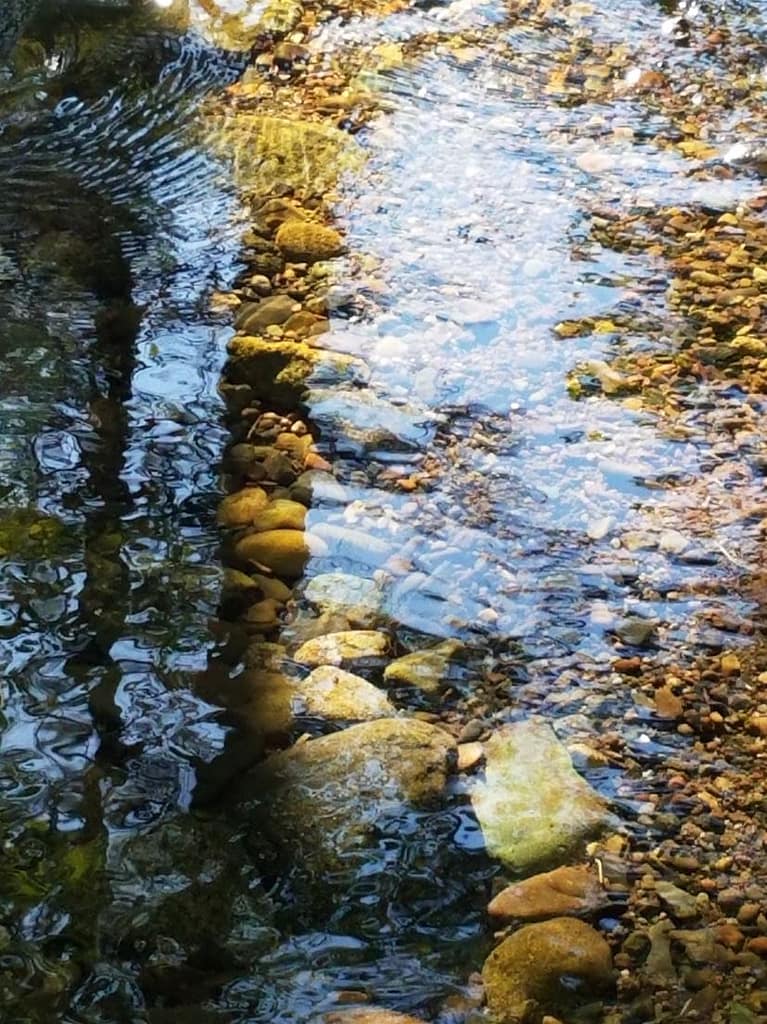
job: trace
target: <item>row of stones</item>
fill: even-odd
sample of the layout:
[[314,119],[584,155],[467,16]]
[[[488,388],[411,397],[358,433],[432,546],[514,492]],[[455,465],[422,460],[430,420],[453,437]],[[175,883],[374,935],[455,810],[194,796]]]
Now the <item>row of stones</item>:
[[[283,739],[303,716],[348,728],[271,753],[255,771],[242,792],[270,792],[270,812],[279,823],[277,839],[292,853],[290,816],[314,833],[311,846],[324,864],[337,855],[338,830],[332,824],[361,803],[375,807],[385,787],[415,805],[443,798],[447,777],[453,770],[472,771],[485,762],[485,780],[473,785],[473,803],[489,850],[516,873],[534,875],[497,896],[489,907],[491,918],[521,922],[549,920],[517,929],[496,947],[483,968],[484,993],[494,1018],[515,1021],[540,1006],[551,1010],[569,1001],[562,978],[578,978],[578,992],[599,993],[612,983],[612,961],[608,945],[596,930],[576,918],[599,911],[612,898],[593,870],[582,865],[536,876],[535,869],[566,857],[608,820],[603,803],[573,770],[569,756],[546,724],[534,721],[504,728],[483,746],[467,731],[458,745],[436,715],[402,716],[389,694],[364,677],[378,677],[396,698],[417,692],[437,697],[463,645],[453,639],[394,659],[391,633],[381,627],[376,581],[331,571],[298,583],[311,558],[332,562],[345,552],[342,526],[308,523],[313,498],[326,499],[338,485],[331,465],[319,451],[302,403],[314,375],[322,374],[324,384],[363,383],[367,377],[364,363],[320,347],[329,325],[322,293],[328,272],[324,262],[343,251],[340,235],[313,219],[318,213],[285,198],[268,200],[257,212],[255,228],[245,238],[257,258],[242,283],[222,389],[232,421],[234,442],[226,458],[228,494],[220,504],[218,518],[227,535],[224,605],[250,635],[248,684],[232,688],[231,699],[271,743]],[[324,783],[341,778],[349,798],[347,807],[321,806]],[[372,756],[387,769],[371,791],[364,790],[364,761]],[[312,815],[303,814],[308,781],[319,771],[323,784],[313,791]],[[339,831],[359,837],[363,816]]]

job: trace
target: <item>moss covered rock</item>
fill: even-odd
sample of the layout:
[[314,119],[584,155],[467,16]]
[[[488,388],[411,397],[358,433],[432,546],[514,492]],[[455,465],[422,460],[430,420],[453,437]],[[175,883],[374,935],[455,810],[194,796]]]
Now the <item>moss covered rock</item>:
[[431,648],[414,652],[397,659],[389,664],[384,673],[384,679],[387,684],[393,686],[406,686],[416,688],[429,695],[435,695],[440,691],[452,661],[464,650],[463,644],[455,640],[447,640]]
[[493,1018],[501,1024],[515,1024],[537,1019],[541,1013],[558,1013],[584,1000],[590,1000],[611,986],[613,978],[611,953],[607,942],[594,928],[574,918],[563,917],[524,927],[503,941],[488,957],[482,971],[488,1007]]
[[217,514],[218,525],[228,528],[238,528],[252,525],[268,504],[268,498],[264,490],[259,487],[247,487],[224,498],[220,503]]
[[259,512],[251,526],[252,531],[262,532],[283,529],[303,530],[307,513],[306,507],[300,503],[287,499],[275,499]]
[[608,814],[603,800],[574,770],[568,752],[545,722],[535,719],[507,726],[492,736],[486,745],[486,781],[475,788],[472,801],[489,852],[515,871],[526,873],[561,862],[587,837],[607,822]]
[[320,666],[312,671],[297,687],[297,696],[304,714],[339,721],[360,721],[393,716],[397,711],[386,695],[362,677],[335,666]]
[[310,534],[294,529],[276,529],[248,535],[237,542],[234,549],[235,558],[241,565],[267,568],[278,576],[293,579],[298,577],[302,574],[312,555],[321,556],[326,551],[323,542]]
[[322,666],[302,679],[287,676],[278,670],[246,670],[219,690],[216,701],[235,713],[240,725],[247,726],[250,733],[257,733],[265,737],[286,733],[295,725],[298,719],[309,717],[344,723],[370,721],[394,716],[395,711],[385,694],[363,678],[330,666]]
[[275,240],[278,247],[285,258],[290,262],[312,263],[333,258],[343,252],[343,241],[340,234],[332,228],[311,222],[291,221],[283,224],[277,232]]
[[349,381],[364,383],[368,377],[367,369],[361,361],[347,355],[315,349],[303,342],[276,340],[245,336],[237,336],[230,341],[228,348],[229,357],[225,371],[229,383],[236,385],[247,384],[252,389],[251,398],[269,399],[274,404],[293,407],[310,384],[322,382],[328,384]]

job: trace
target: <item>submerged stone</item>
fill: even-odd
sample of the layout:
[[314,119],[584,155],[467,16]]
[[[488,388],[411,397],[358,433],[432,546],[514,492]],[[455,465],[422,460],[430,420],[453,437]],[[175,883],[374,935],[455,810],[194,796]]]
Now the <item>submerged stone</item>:
[[299,307],[295,300],[288,295],[279,294],[264,299],[257,303],[245,303],[238,312],[235,321],[235,328],[251,334],[258,334],[270,326],[282,324],[289,320]]
[[382,592],[373,580],[340,572],[318,574],[303,586],[303,597],[320,609],[323,614],[333,616],[342,616],[358,627],[369,627],[375,624],[381,613]]
[[383,659],[389,651],[390,642],[386,633],[370,630],[347,630],[316,637],[301,645],[294,656],[296,662],[310,666],[332,665],[345,667]]
[[390,663],[383,674],[386,684],[411,686],[431,695],[438,693],[446,677],[450,664],[464,649],[464,644],[455,640],[447,640],[431,648],[408,654]]
[[529,720],[504,727],[486,743],[486,780],[474,790],[472,801],[489,852],[515,871],[528,872],[560,861],[577,848],[580,843],[606,823],[608,816],[603,799],[574,771],[569,754],[548,725],[541,720]]
[[455,746],[452,736],[436,727],[414,719],[388,718],[352,726],[338,733],[303,742],[270,757],[244,778],[238,800],[241,814],[253,813],[259,836],[266,835],[280,855],[286,854],[315,880],[321,873],[324,885],[337,877],[325,874],[340,869],[354,871],[353,859],[366,857],[366,848],[385,816],[398,815],[408,807],[421,808],[432,806],[441,799]]
[[342,173],[359,170],[365,161],[363,151],[350,135],[332,125],[315,122],[262,115],[243,110],[236,110],[211,119],[210,140],[214,148],[232,163],[234,176],[240,186],[258,196],[270,195],[276,183],[314,195],[326,192],[334,186]]
[[612,960],[609,945],[594,928],[575,918],[561,917],[542,923],[525,926],[505,940],[490,954],[482,969],[488,1008],[493,1018],[501,1024],[515,1024],[531,1019],[535,1013],[555,1013],[571,1007],[584,999],[589,1000],[610,987],[613,981]]
[[265,567],[273,572],[278,576],[292,579],[300,577],[313,554],[320,556],[326,551],[323,542],[308,533],[293,529],[275,529],[248,535],[237,542],[234,549],[235,559],[240,563],[248,566]]
[[331,557],[335,559],[345,559],[371,569],[382,566],[393,553],[390,542],[353,527],[326,522],[316,523],[314,530],[327,544]]
[[397,711],[386,695],[366,680],[341,668],[326,665],[316,668],[296,686],[296,697],[301,706],[301,712],[307,715],[342,721],[360,721],[393,716]]
[[363,1006],[338,1009],[323,1014],[313,1020],[310,1024],[423,1024],[423,1020],[405,1014],[375,1006]]

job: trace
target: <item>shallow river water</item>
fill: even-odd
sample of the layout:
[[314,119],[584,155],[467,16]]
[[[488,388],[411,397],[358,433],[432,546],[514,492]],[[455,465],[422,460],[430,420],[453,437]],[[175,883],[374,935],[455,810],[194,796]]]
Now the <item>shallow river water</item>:
[[[762,4],[538,3],[310,5],[295,30],[309,72],[259,63],[261,5],[91,3],[43,14],[28,25],[0,82],[0,891],[0,1015],[7,1022],[303,1021],[343,1004],[370,1003],[449,1022],[472,1019],[472,983],[494,941],[485,906],[502,869],[485,850],[465,774],[452,777],[439,808],[379,807],[376,841],[318,872],[298,843],[276,854],[260,817],[228,798],[264,751],[257,724],[221,713],[220,678],[254,667],[221,603],[225,547],[215,509],[233,479],[226,450],[243,435],[218,394],[233,322],[227,296],[241,284],[253,201],[286,194],[248,169],[258,154],[218,117],[222,95],[241,95],[257,115],[290,112],[292,89],[357,90],[365,99],[332,115],[361,158],[321,191],[348,251],[331,264],[323,348],[362,359],[365,382],[310,381],[299,410],[334,478],[316,486],[305,528],[321,541],[276,628],[262,635],[289,648],[316,632],[310,580],[333,571],[376,582],[376,613],[400,655],[448,639],[463,643],[442,695],[397,694],[399,711],[446,724],[461,739],[485,739],[504,724],[543,715],[609,808],[631,870],[667,841],[701,858],[715,887],[757,891],[764,881],[764,806],[754,797],[751,823],[685,790],[676,807],[666,805],[670,774],[730,780],[738,793],[764,788],[764,745],[742,723],[763,721],[764,394],[736,375],[663,373],[697,328],[695,317],[671,298],[679,257],[661,245],[608,244],[609,227],[631,218],[644,232],[656,210],[700,210],[713,222],[762,198],[761,164],[727,154],[762,141],[767,14]],[[662,1020],[714,1011],[688,1002],[716,981],[656,983],[627,960],[615,995],[589,1000],[580,1020]],[[743,982],[717,1019],[749,1023],[767,1008],[750,998],[765,978],[746,960],[729,965]],[[629,919],[619,898],[592,923],[619,944],[654,915],[644,905]],[[710,835],[732,830],[736,877],[716,876]],[[670,712],[653,690],[693,691],[702,677],[705,696]],[[302,715],[273,746],[336,727]],[[635,358],[658,359],[655,376],[634,387]],[[763,907],[742,937],[745,945],[767,931]],[[738,705],[715,687],[737,675]],[[683,822],[717,818],[686,835]]]

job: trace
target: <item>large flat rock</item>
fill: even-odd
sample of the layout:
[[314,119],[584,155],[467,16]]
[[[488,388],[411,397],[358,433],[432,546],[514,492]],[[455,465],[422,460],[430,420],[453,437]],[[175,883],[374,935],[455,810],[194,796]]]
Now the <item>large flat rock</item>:
[[488,851],[516,872],[527,873],[562,862],[590,835],[598,831],[609,819],[603,799],[574,770],[568,752],[545,721],[529,720],[504,727],[486,743],[486,779],[473,790],[472,803],[483,832]]

